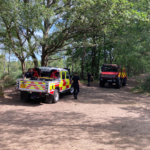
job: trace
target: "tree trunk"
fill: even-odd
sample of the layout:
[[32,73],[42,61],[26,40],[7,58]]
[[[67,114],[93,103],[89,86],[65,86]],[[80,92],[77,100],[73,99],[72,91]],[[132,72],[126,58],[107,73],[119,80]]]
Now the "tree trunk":
[[46,45],[42,46],[42,51],[41,62],[41,66],[46,67],[48,64],[48,59],[47,61],[48,55],[46,53],[45,46]]
[[73,74],[73,68],[74,70],[73,65],[73,55],[72,58],[72,76]]
[[[43,45],[42,46],[42,50],[41,63],[42,68],[43,67],[47,67],[48,63],[48,59],[47,61],[48,57],[51,57],[49,56],[48,55],[46,47],[46,44],[45,44]],[[46,33],[43,34],[46,34],[45,37],[47,37],[47,35]]]
[[2,85],[0,85],[0,96],[3,96],[4,94],[4,86]]
[[128,61],[127,66],[127,72],[129,78],[130,75],[130,65]]
[[48,65],[48,61],[47,60],[48,56],[42,55],[41,58],[41,66],[46,67]]
[[81,69],[81,78],[84,79],[84,53],[82,56]]
[[4,58],[4,76],[6,72],[5,70],[5,66],[6,62],[5,57],[6,53],[5,51]]
[[38,68],[38,62],[37,58],[34,53],[32,55],[31,53],[32,60],[33,58],[34,67],[37,68]]
[[86,42],[85,44],[86,40],[86,35],[84,33],[84,43],[82,56],[81,69],[81,78],[84,79],[84,62],[85,50],[85,46]]
[[99,49],[98,56],[98,63],[97,67],[96,71],[97,69],[97,73],[96,77],[99,78],[99,74],[100,62],[100,55],[101,49]]
[[[96,69],[95,71],[96,63],[96,47],[95,46],[92,48],[92,62],[91,71],[93,76],[97,75],[96,74]],[[95,37],[94,35],[93,37],[93,43],[94,45],[96,44]]]
[[111,53],[112,51],[110,49],[110,64],[112,64],[112,54]]
[[9,51],[9,56],[8,69],[8,75],[9,75],[10,63],[10,48]]
[[106,58],[107,60],[106,56],[107,58],[106,54],[105,43],[105,33],[104,35],[104,63],[106,63]]
[[86,61],[86,69],[87,75],[89,71],[88,62],[88,61]]
[[26,68],[25,64],[25,60],[21,60],[22,73],[24,76],[25,74]]

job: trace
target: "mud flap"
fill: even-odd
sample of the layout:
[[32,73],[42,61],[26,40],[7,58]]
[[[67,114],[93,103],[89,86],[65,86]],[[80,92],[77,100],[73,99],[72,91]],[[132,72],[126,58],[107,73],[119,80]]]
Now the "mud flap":
[[46,103],[52,104],[53,102],[53,95],[46,95],[45,100]]

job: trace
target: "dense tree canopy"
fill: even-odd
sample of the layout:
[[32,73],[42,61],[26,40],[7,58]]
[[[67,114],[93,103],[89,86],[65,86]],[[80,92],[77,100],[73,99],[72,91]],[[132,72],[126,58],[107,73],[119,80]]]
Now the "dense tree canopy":
[[34,67],[38,67],[39,63],[36,56],[37,53],[41,55],[41,66],[51,65],[54,61],[58,61],[61,57],[65,61],[64,65],[72,68],[72,74],[75,70],[81,73],[81,77],[84,78],[87,72],[91,71],[94,76],[98,79],[101,65],[104,63],[114,63],[121,64],[127,68],[128,75],[137,74],[149,71],[149,45],[150,41],[149,30],[149,17],[150,10],[149,5],[149,1],[143,0],[138,1],[132,0],[0,0],[1,9],[0,10],[0,42],[8,52],[15,54],[21,62],[23,74],[25,72],[27,65],[27,60],[30,56],[33,59]]

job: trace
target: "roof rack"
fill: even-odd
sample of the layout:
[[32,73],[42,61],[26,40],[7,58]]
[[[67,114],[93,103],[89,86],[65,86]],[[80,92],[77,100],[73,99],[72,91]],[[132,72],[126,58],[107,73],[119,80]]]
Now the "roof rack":
[[40,67],[38,68],[42,70],[40,71],[44,70],[42,71],[48,70],[46,71],[54,69],[66,71],[66,70],[70,71],[69,70],[68,68],[64,68],[52,67]]

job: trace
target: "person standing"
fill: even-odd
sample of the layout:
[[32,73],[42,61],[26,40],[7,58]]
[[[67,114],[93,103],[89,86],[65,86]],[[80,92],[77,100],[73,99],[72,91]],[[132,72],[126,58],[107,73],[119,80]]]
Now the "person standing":
[[80,83],[80,79],[78,75],[77,76],[77,72],[75,72],[75,74],[73,78],[72,79],[72,85],[74,88],[74,98],[77,99],[77,96],[79,92]]
[[93,78],[93,75],[92,77],[91,72],[90,72],[87,74],[88,84],[87,86],[90,86],[91,78]]
[[27,73],[26,71],[25,77],[28,78],[32,78],[32,73],[30,68],[29,68]]

